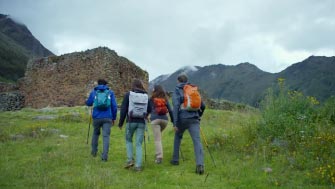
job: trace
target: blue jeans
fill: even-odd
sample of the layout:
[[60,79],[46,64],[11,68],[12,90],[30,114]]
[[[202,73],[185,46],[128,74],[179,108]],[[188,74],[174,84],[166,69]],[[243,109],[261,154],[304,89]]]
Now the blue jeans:
[[200,137],[200,121],[197,119],[182,119],[181,121],[180,119],[180,123],[178,126],[178,131],[175,132],[174,141],[174,147],[172,160],[175,161],[179,161],[179,154],[181,141],[185,130],[188,130],[192,139],[194,147],[194,151],[196,160],[196,165],[204,165],[204,155]]
[[142,167],[142,144],[144,137],[145,128],[145,124],[143,123],[136,123],[132,122],[130,123],[128,122],[126,126],[126,137],[125,135],[126,140],[127,158],[128,161],[132,161],[133,159],[133,144],[132,139],[135,132],[136,132],[136,144],[135,142],[136,148],[136,155],[135,166],[138,167]]
[[93,122],[93,127],[94,127],[92,139],[92,154],[94,153],[96,154],[98,150],[98,141],[100,133],[101,128],[102,128],[103,144],[103,150],[101,156],[102,159],[107,160],[108,158],[109,147],[110,137],[110,133],[112,124],[112,120],[110,119],[105,118],[101,119],[94,119]]

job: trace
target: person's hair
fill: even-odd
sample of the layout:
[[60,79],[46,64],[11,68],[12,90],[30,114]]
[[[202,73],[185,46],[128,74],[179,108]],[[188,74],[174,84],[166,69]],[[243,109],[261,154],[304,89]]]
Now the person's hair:
[[161,85],[155,85],[154,88],[154,90],[153,90],[151,98],[153,99],[154,98],[161,98],[168,99],[166,93],[164,89]]
[[98,85],[107,85],[108,83],[106,80],[102,79],[98,79]]
[[144,88],[142,81],[138,79],[134,79],[132,83],[132,89],[133,91],[137,89],[138,90],[146,91]]
[[184,74],[182,74],[178,76],[177,80],[182,83],[186,83],[188,81],[188,77]]

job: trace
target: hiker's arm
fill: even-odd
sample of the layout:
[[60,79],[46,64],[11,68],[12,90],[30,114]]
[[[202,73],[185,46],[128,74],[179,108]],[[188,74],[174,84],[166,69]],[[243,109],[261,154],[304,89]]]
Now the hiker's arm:
[[94,91],[92,91],[89,96],[87,100],[86,101],[86,105],[88,106],[92,106],[94,101],[94,95],[95,97]]
[[181,102],[180,97],[180,93],[178,88],[176,86],[175,92],[174,92],[172,97],[173,111],[173,123],[174,127],[177,127],[178,117],[179,110]]
[[173,111],[169,103],[169,101],[165,101],[168,103],[166,103],[168,111],[169,111],[170,120],[173,124],[174,122],[174,120]]
[[111,104],[112,118],[113,121],[116,120],[117,116],[117,104],[114,93],[112,91],[110,97],[111,95]]
[[128,111],[129,99],[129,93],[126,93],[123,99],[120,112],[120,118],[118,126],[121,127],[122,127]]
[[148,99],[147,113],[148,115],[151,114],[152,110],[152,108],[153,104],[151,99]]
[[201,118],[206,108],[206,106],[202,100],[201,102],[201,106],[199,111],[199,115]]

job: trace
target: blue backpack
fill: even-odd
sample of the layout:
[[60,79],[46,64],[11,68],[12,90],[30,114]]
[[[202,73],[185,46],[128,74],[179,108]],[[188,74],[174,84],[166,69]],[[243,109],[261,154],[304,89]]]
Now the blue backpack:
[[111,107],[111,104],[110,91],[107,89],[103,90],[97,90],[96,93],[94,100],[93,106],[100,110],[102,110],[104,111]]

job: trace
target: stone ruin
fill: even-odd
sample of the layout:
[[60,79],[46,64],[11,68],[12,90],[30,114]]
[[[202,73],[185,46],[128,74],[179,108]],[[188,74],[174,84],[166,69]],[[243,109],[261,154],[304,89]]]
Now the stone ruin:
[[0,111],[6,111],[19,110],[23,108],[24,104],[24,96],[21,94],[17,85],[9,83],[4,83],[0,82]]
[[[100,47],[95,49],[56,56],[52,56],[34,60],[28,62],[25,77],[18,81],[18,89],[10,93],[17,93],[25,97],[22,101],[24,107],[41,108],[45,107],[76,106],[80,106],[84,105],[89,93],[96,85],[96,81],[101,78],[108,81],[108,85],[114,92],[117,97],[122,97],[125,93],[131,89],[132,79],[137,78],[142,80],[146,88],[148,88],[148,73],[124,57],[118,56],[116,52],[105,47]],[[8,94],[8,89],[3,89],[2,93],[7,92]]]

